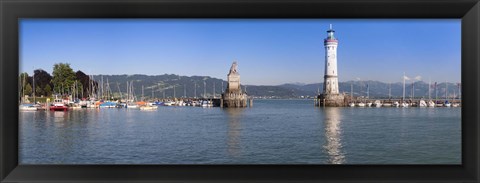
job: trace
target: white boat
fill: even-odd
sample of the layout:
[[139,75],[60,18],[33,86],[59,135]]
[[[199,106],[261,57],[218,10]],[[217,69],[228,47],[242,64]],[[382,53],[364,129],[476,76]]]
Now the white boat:
[[371,102],[367,102],[366,105],[367,107],[371,107],[373,103]]
[[140,110],[155,110],[159,107],[157,106],[150,106],[146,105],[148,106],[142,106],[141,105]]
[[427,103],[423,100],[420,100],[419,107],[427,107]]
[[429,107],[435,107],[435,103],[431,100],[430,100],[427,105]]
[[127,103],[126,106],[126,108],[131,109],[136,109],[140,107],[136,104],[134,103],[133,103]]
[[450,103],[447,101],[445,101],[444,106],[447,107],[451,107],[451,103]]
[[177,102],[174,104],[177,106],[185,106],[185,104],[183,100],[181,100]]
[[355,105],[356,104],[352,102],[350,103],[349,104],[350,107],[354,107]]
[[399,107],[400,105],[398,101],[396,101],[393,103],[393,107]]
[[452,107],[459,107],[459,103],[454,103],[453,102]]
[[167,106],[171,106],[175,105],[175,102],[173,101],[168,101],[163,103],[165,104],[163,105]]
[[365,103],[361,102],[356,105],[359,107],[365,107]]
[[381,107],[382,105],[382,103],[378,100],[377,100],[372,104],[376,107]]
[[201,106],[204,107],[212,107],[213,105],[211,101],[210,101],[205,100],[201,102]]
[[391,107],[392,105],[392,103],[383,103],[382,106],[387,107]]
[[401,106],[405,108],[410,106],[409,105],[409,104],[405,102],[402,102]]
[[19,106],[19,110],[22,111],[36,111],[39,109],[32,104],[22,104]]

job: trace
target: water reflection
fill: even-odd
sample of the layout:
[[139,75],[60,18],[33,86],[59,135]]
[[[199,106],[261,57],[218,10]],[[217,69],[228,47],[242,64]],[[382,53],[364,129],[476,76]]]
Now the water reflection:
[[227,150],[229,155],[234,157],[238,157],[240,154],[241,146],[240,142],[241,128],[241,116],[244,110],[243,108],[225,108],[224,110],[226,113],[228,117],[228,126],[227,137],[228,135],[227,144]]
[[53,123],[54,121],[57,126],[59,125],[62,126],[67,122],[67,118],[69,113],[68,112],[58,111],[54,111],[49,113],[53,113]]
[[326,143],[324,147],[329,157],[328,163],[333,164],[343,164],[345,161],[345,157],[342,151],[341,126],[341,120],[340,109],[335,107],[329,107],[323,109],[325,118],[324,120],[325,124],[325,135]]

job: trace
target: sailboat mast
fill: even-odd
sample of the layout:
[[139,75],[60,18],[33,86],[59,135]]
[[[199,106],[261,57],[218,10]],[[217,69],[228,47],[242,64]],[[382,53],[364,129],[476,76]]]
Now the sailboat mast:
[[35,75],[34,73],[32,77],[33,79],[32,78],[33,86],[33,102],[35,105],[35,98],[36,100],[35,95],[35,90],[36,92],[35,87]]
[[458,83],[458,99],[460,100],[461,99],[461,95],[460,90],[461,83]]
[[415,82],[412,82],[412,98],[415,99]]
[[120,95],[120,100],[124,99],[123,98],[119,85],[118,81],[117,83],[117,88]]
[[[351,83],[351,99],[353,99],[353,83]],[[319,93],[319,88],[317,92]]]
[[367,83],[367,98],[369,98],[369,85]]
[[197,98],[196,87],[196,81],[194,84],[194,98]]
[[446,88],[445,95],[445,100],[447,100],[448,93],[448,89],[447,80],[445,83]]
[[213,82],[213,98],[215,98],[215,82]]
[[429,88],[428,93],[429,101],[431,98],[431,81],[429,78],[428,90]]
[[187,98],[186,91],[186,85],[184,83],[184,98]]
[[389,99],[391,99],[391,83],[389,83]]
[[405,74],[404,72],[403,79],[403,90],[402,101],[406,100],[405,99]]

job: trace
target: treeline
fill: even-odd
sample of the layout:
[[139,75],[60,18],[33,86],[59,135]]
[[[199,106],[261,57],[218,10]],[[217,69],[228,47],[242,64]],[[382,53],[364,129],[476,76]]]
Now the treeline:
[[90,91],[91,85],[96,86],[99,84],[94,81],[90,81],[89,76],[83,72],[79,70],[75,72],[73,70],[68,63],[58,63],[54,65],[52,75],[49,73],[42,69],[38,69],[34,70],[34,76],[29,76],[26,72],[19,74],[19,91],[20,95],[24,95],[33,96],[34,93],[36,97],[37,96],[51,96],[54,94],[66,95],[75,94],[80,97],[88,97]]

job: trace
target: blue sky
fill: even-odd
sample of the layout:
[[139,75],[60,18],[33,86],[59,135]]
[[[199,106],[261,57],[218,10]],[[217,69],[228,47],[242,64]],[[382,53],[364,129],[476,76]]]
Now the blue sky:
[[396,19],[283,19],[96,19],[20,19],[20,71],[32,74],[34,69],[44,69],[51,74],[54,63],[67,62],[75,71],[80,70],[88,74],[144,74],[151,75],[174,74],[190,76],[199,75],[225,79],[232,62],[237,60],[242,84],[269,85],[298,82],[303,83],[314,83],[323,82],[325,55],[323,43],[329,24],[333,24],[339,44],[337,51],[339,81],[360,80],[376,80],[386,82],[401,82],[404,71],[408,77],[421,77],[423,81],[459,82],[461,70],[461,19],[400,20]]

